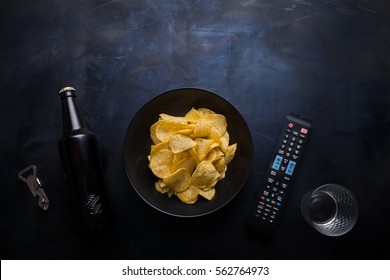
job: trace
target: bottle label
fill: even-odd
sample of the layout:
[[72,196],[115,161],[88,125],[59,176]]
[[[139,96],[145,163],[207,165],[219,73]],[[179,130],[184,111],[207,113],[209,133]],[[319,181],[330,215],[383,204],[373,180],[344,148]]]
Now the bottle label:
[[103,212],[103,209],[101,201],[99,196],[95,194],[90,194],[86,199],[84,206],[86,212],[91,215],[99,214]]

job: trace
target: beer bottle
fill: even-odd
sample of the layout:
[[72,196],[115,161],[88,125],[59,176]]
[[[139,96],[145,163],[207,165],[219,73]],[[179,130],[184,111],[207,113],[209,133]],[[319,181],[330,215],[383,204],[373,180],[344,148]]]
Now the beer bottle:
[[76,92],[74,88],[70,87],[64,87],[59,92],[62,103],[63,127],[63,135],[58,142],[58,146],[66,180],[69,187],[73,203],[73,209],[77,226],[82,233],[95,233],[104,232],[109,227],[110,221],[107,202],[104,189],[104,180],[97,147],[97,138],[86,126],[76,100]]

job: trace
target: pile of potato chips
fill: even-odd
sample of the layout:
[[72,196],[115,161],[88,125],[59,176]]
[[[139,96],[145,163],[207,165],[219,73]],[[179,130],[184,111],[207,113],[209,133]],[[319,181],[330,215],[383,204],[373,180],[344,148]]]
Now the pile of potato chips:
[[159,115],[159,120],[150,127],[150,135],[153,142],[148,159],[149,159],[149,168],[159,179],[155,184],[156,190],[169,196],[175,195],[183,202],[187,204],[194,204],[198,199],[199,195],[209,200],[213,198],[216,192],[214,187],[218,181],[224,178],[228,163],[233,159],[237,148],[237,144],[229,145],[229,137],[226,119],[223,115],[214,112],[206,108],[202,108],[196,109],[192,108],[184,117],[173,116],[163,113]]

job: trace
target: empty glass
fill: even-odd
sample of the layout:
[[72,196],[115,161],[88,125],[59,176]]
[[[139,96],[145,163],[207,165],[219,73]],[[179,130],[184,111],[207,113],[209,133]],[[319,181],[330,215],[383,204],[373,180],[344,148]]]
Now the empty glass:
[[348,189],[340,185],[334,184],[326,184],[308,193],[302,198],[301,205],[301,212],[304,219],[308,223],[321,233],[328,236],[338,236],[348,233],[354,226],[358,217],[358,207],[356,199]]

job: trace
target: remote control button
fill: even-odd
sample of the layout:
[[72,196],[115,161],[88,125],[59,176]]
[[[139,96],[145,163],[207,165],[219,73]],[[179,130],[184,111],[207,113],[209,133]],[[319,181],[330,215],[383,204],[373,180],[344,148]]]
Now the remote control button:
[[282,183],[282,188],[285,189],[287,188],[287,184],[286,183]]
[[297,131],[293,131],[293,135],[298,136],[298,132]]
[[288,125],[289,128],[293,128],[294,126],[294,125],[291,121]]
[[279,170],[281,163],[283,159],[283,157],[282,157],[278,155],[277,155],[274,160],[272,167],[272,169],[277,170]]
[[301,131],[300,132],[304,134],[307,134],[308,132],[309,131],[305,128],[301,128]]
[[286,133],[290,134],[291,132],[291,130],[290,129],[286,129]]
[[291,176],[292,175],[296,165],[296,162],[291,160],[290,160],[287,167],[285,174],[286,172],[286,174]]
[[278,153],[281,155],[285,154],[284,153],[284,150],[279,149]]
[[296,155],[292,155],[292,158],[295,160],[299,159],[298,158],[298,156]]
[[284,144],[288,143],[287,142],[287,140],[285,139],[281,142]]
[[298,144],[303,144],[303,140],[301,139],[299,139],[298,142]]
[[272,170],[271,169],[270,175],[275,176],[276,176],[276,171]]

